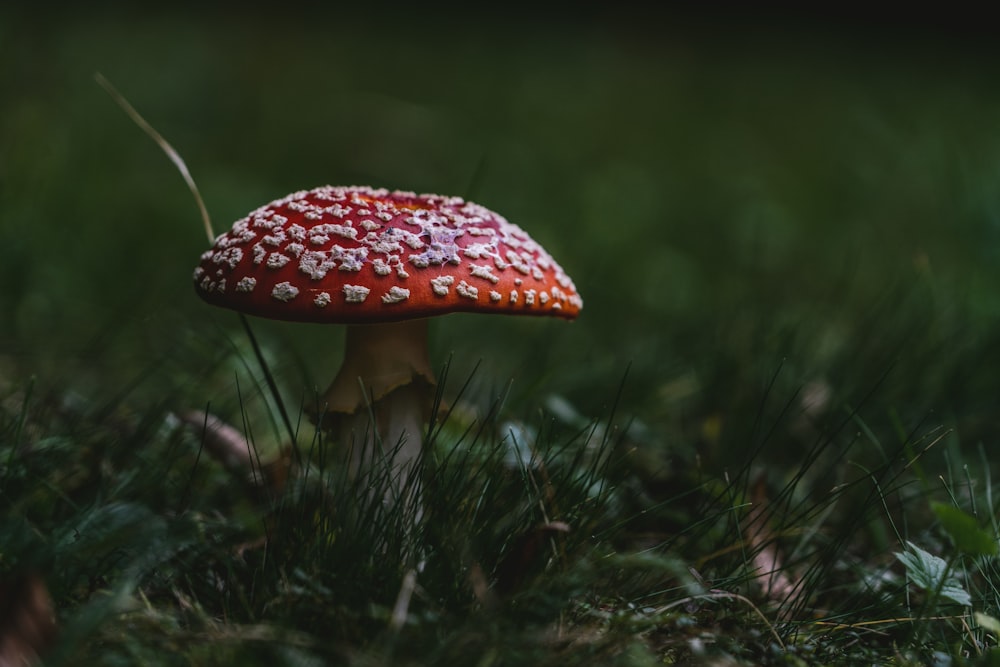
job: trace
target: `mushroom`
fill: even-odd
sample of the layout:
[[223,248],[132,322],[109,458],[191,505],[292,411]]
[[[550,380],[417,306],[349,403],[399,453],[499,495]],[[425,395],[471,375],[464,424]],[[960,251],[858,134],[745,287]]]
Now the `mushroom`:
[[576,318],[583,304],[572,281],[543,248],[518,227],[496,213],[462,198],[353,186],[326,186],[294,193],[259,208],[238,221],[203,254],[194,274],[195,290],[208,303],[269,319],[348,325],[343,365],[320,400],[321,412],[313,418],[349,448],[349,472],[354,477],[377,470],[389,470],[393,480],[385,501],[398,502],[406,494],[419,495],[419,484],[406,484],[422,449],[421,432],[429,418],[436,381],[428,356],[427,318],[454,312],[477,312]]

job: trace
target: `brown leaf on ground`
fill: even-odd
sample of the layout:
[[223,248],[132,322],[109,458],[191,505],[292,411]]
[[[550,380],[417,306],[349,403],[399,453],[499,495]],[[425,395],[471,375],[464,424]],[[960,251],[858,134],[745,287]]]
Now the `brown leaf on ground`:
[[35,573],[12,575],[0,583],[0,667],[24,667],[36,664],[55,639],[57,628],[53,604],[44,581]]
[[178,414],[179,419],[201,437],[206,452],[232,473],[245,479],[255,492],[266,491],[276,495],[283,491],[288,480],[292,460],[290,447],[284,448],[278,458],[267,462],[261,462],[256,459],[251,445],[239,430],[212,414],[196,410]]
[[799,586],[784,566],[772,526],[765,475],[761,473],[756,479],[751,490],[750,499],[752,507],[741,522],[741,532],[747,548],[747,552],[752,554],[752,569],[756,574],[754,580],[767,600],[779,603],[789,598]]
[[563,522],[555,521],[541,524],[518,537],[504,555],[496,570],[495,591],[503,597],[519,590],[529,575],[540,567],[541,553],[549,539],[557,534],[570,532],[569,526]]

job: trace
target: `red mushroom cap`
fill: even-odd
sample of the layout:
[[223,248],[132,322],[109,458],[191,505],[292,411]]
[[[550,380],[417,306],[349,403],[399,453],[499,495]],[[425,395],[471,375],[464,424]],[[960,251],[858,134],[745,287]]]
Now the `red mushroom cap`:
[[194,274],[195,289],[208,303],[267,318],[324,323],[356,323],[393,321],[464,311],[556,316],[573,320],[583,305],[571,279],[537,242],[497,213],[461,198],[363,187],[324,187],[293,193],[256,210],[217,238],[212,248],[203,254]]

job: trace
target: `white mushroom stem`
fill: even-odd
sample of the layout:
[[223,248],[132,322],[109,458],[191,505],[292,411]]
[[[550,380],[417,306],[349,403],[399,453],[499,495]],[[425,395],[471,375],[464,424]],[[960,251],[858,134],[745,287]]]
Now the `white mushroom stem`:
[[426,318],[392,323],[349,326],[347,330],[344,363],[323,398],[321,406],[326,411],[322,416],[323,427],[335,437],[338,446],[348,448],[349,473],[355,479],[368,477],[374,480],[388,475],[391,481],[386,486],[384,501],[390,507],[402,502],[420,516],[419,477],[414,475],[423,448],[422,431],[429,418],[435,381],[429,360],[427,340],[428,326]]

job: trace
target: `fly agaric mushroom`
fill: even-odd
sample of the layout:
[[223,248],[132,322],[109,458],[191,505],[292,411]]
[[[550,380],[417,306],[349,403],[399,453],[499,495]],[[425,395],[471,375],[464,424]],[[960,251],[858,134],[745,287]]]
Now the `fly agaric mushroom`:
[[348,324],[343,365],[321,400],[323,426],[348,443],[367,432],[370,401],[378,437],[369,434],[350,448],[349,465],[354,477],[369,469],[377,459],[379,441],[393,449],[387,463],[396,477],[395,491],[403,490],[412,464],[421,453],[421,430],[429,417],[435,380],[428,356],[427,318],[454,312],[477,312],[576,318],[583,304],[571,280],[543,248],[518,227],[492,211],[461,198],[372,188],[326,186],[289,195],[255,210],[217,238],[212,248],[203,254],[193,276],[197,293],[208,303],[275,320]]

